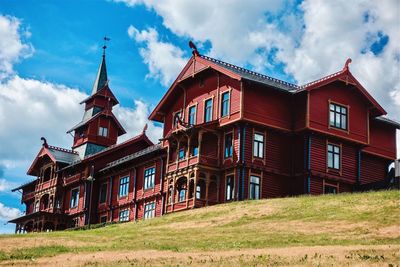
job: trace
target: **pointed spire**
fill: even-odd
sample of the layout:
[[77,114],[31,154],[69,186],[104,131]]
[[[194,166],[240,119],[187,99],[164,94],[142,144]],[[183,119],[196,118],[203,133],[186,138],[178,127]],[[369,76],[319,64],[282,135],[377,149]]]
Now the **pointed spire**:
[[95,82],[94,83],[91,95],[93,95],[107,84],[108,80],[106,67],[105,56],[105,51],[107,47],[106,45],[106,41],[108,41],[111,39],[105,36],[104,38],[104,42],[102,59],[101,63],[99,67]]

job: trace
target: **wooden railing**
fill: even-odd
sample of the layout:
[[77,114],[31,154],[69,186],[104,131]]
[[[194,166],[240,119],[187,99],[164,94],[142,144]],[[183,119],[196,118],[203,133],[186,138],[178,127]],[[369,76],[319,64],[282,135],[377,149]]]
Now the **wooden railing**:
[[170,162],[167,166],[167,172],[171,172],[193,165],[200,163],[216,167],[220,164],[218,158],[210,157],[202,155],[199,156],[193,156],[187,159],[184,159],[177,162]]

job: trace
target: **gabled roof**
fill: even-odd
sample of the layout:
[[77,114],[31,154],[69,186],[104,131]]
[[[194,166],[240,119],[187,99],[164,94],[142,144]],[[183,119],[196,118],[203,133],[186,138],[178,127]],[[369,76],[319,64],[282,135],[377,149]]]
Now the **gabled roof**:
[[11,192],[15,192],[16,191],[24,188],[28,186],[32,185],[36,183],[36,179],[34,179],[32,180],[27,182],[17,187],[12,189]]
[[48,156],[53,163],[59,162],[67,164],[70,164],[75,161],[79,159],[79,155],[75,152],[74,151],[58,147],[53,146],[49,146],[45,143],[40,150],[38,154],[35,158],[33,162],[28,170],[27,174],[30,175],[36,175],[35,169],[40,159],[44,157],[44,156]]
[[[88,115],[85,111],[85,113],[82,121],[66,132],[69,133],[89,123],[97,118],[101,116],[111,117],[118,127],[119,129],[119,135],[125,134],[126,132],[125,130],[118,120],[112,112],[108,112],[104,110],[98,113],[97,114],[96,112],[94,116],[91,116],[90,112]],[[90,111],[91,109],[87,110]]]
[[80,104],[86,103],[87,102],[92,99],[96,97],[100,97],[107,98],[114,101],[113,102],[112,104],[113,106],[120,103],[112,92],[108,85],[108,80],[105,85],[97,91],[91,95],[80,102]]
[[361,84],[352,74],[349,69],[349,65],[352,59],[348,58],[342,70],[324,77],[301,86],[297,92],[304,91],[304,90],[309,91],[317,89],[323,87],[323,86],[336,81],[342,81],[348,83],[352,83],[359,91],[372,105],[375,111],[373,115],[378,116],[382,115],[386,115],[387,113],[380,105],[368,92]]

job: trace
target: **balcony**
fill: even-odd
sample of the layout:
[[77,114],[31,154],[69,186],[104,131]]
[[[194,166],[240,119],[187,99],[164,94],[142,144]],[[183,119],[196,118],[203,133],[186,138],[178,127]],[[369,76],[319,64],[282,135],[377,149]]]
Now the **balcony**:
[[34,198],[35,194],[35,193],[33,190],[32,192],[26,193],[25,192],[22,196],[22,202],[25,202],[29,200]]
[[191,156],[191,157],[180,160],[179,161],[171,162],[167,165],[167,172],[172,172],[178,170],[183,169],[187,167],[195,165],[201,163],[199,164],[207,165],[213,167],[218,167],[219,163],[219,162],[218,158],[203,156],[205,155],[199,155],[197,156]]

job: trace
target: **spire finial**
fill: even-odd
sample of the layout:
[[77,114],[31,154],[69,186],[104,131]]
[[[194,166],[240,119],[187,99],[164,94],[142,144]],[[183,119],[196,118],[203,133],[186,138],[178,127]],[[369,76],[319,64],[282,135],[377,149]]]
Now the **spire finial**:
[[344,68],[343,66],[343,71],[345,71],[349,70],[349,65],[352,61],[352,59],[350,58],[348,58],[345,63]]
[[195,44],[190,40],[189,42],[189,46],[192,50],[192,54],[195,56],[199,56],[200,55]]
[[104,44],[102,48],[103,48],[103,58],[105,55],[105,51],[107,47],[106,44],[106,42],[112,40],[110,38],[105,35],[103,39],[104,40]]

